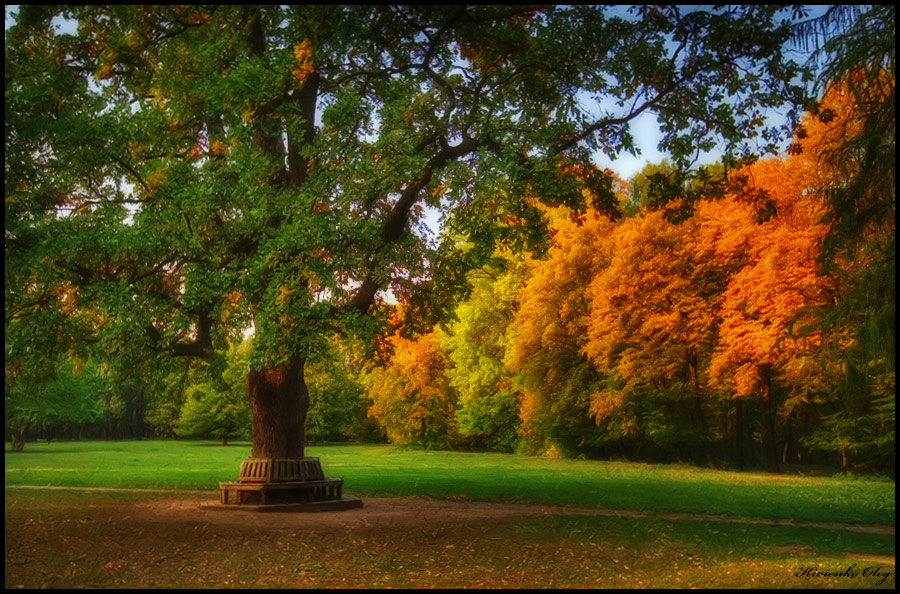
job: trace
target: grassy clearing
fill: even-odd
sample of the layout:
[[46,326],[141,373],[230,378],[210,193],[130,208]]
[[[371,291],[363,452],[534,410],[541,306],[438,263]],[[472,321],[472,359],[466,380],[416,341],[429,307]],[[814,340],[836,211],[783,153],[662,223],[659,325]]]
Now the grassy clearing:
[[[5,587],[285,588],[290,587],[323,588],[463,588],[480,587],[547,588],[639,587],[644,588],[825,587],[894,588],[893,535],[876,535],[807,527],[744,525],[708,521],[562,515],[483,519],[477,521],[424,523],[420,527],[357,524],[311,529],[298,522],[264,526],[245,523],[164,522],[135,513],[133,506],[148,495],[112,493],[32,492],[7,490]],[[798,575],[806,568],[817,567],[815,575]]]
[[[308,455],[320,457],[327,475],[344,478],[346,491],[359,496],[426,496],[431,498],[529,502],[568,506],[600,507],[625,510],[744,516],[814,522],[837,522],[893,525],[895,518],[895,493],[893,481],[844,477],[774,476],[759,472],[728,472],[684,466],[573,460],[553,460],[500,454],[421,451],[381,445],[346,445],[308,448]],[[186,441],[143,441],[135,442],[85,442],[29,443],[23,453],[5,452],[5,484],[188,489],[216,489],[218,481],[235,480],[240,461],[249,454],[249,444],[222,446],[213,442]]]

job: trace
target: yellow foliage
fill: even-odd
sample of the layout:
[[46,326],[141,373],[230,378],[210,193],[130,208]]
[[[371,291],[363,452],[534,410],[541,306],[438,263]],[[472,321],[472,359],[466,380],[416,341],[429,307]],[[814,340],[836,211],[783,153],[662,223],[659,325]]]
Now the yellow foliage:
[[297,66],[292,71],[292,75],[298,84],[302,84],[306,77],[316,71],[312,62],[312,57],[310,41],[307,39],[294,46],[293,52]]
[[278,293],[275,299],[275,304],[278,306],[283,306],[290,296],[292,295],[293,291],[289,288],[284,285],[281,285],[278,290]]
[[114,63],[104,62],[96,72],[95,75],[95,79],[99,81],[107,79],[111,75],[114,65]]
[[441,347],[442,333],[438,326],[432,332],[410,339],[403,338],[398,331],[386,341],[393,348],[393,352],[385,367],[373,369],[368,376],[368,396],[372,402],[368,412],[369,416],[377,419],[392,443],[408,443],[422,439],[439,441],[456,432],[453,401],[450,397],[450,387],[445,371],[449,363],[446,355]]
[[219,140],[214,140],[210,145],[210,151],[216,156],[227,156],[229,153],[229,149],[227,145]]
[[167,173],[166,169],[160,168],[155,171],[150,175],[145,178],[146,185],[151,191],[155,191],[158,186],[166,182]]
[[591,394],[590,401],[589,413],[594,419],[598,426],[622,405],[624,398],[621,392],[604,391],[599,393]]

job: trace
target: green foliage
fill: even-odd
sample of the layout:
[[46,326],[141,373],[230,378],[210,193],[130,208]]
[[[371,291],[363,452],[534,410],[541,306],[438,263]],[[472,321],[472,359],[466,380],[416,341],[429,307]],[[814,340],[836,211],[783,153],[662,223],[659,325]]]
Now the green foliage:
[[94,420],[101,413],[104,394],[110,391],[109,379],[94,364],[77,365],[67,362],[62,362],[52,371],[52,375],[41,380],[18,385],[12,390],[7,390],[5,396],[5,409],[6,425],[10,432],[14,451],[22,451],[27,431],[41,427],[84,424]]
[[632,189],[628,205],[629,214],[633,214],[642,209],[664,201],[668,198],[673,198],[682,193],[684,188],[682,181],[679,177],[680,171],[667,159],[658,164],[648,162],[643,169],[634,175],[631,180]]
[[517,393],[509,389],[505,390],[499,389],[494,391],[477,394],[461,403],[457,411],[457,417],[463,444],[470,449],[485,449],[503,452],[513,452],[518,450],[520,420],[518,415],[519,401]]
[[532,384],[534,377],[528,378],[529,373],[525,372],[524,386],[534,386],[529,390],[542,390],[541,403],[536,413],[527,423],[521,451],[550,456],[575,457],[596,456],[601,444],[615,442],[616,432],[608,432],[597,426],[590,413],[591,395],[597,391],[598,386],[606,384],[604,376],[596,371],[586,360],[580,359],[572,362],[571,367],[554,367],[566,359],[557,358],[552,363],[551,373],[560,373],[552,384]]
[[516,297],[524,275],[524,267],[520,262],[508,261],[509,268],[506,272],[488,268],[471,275],[472,293],[456,310],[458,320],[452,324],[444,336],[442,347],[447,353],[452,365],[447,372],[451,384],[459,395],[456,412],[461,435],[470,440],[471,446],[510,452],[517,448],[520,421],[518,415],[518,392],[513,388],[511,374],[505,369],[503,363],[511,336]]
[[[541,7],[237,6],[122,6],[22,7],[6,38],[7,311],[22,321],[22,332],[14,332],[16,358],[30,329],[73,325],[77,320],[24,314],[34,306],[47,311],[59,286],[69,283],[83,308],[79,329],[63,335],[68,341],[102,333],[103,343],[134,361],[170,354],[207,356],[253,323],[257,334],[253,365],[279,366],[294,357],[315,357],[336,327],[360,330],[378,291],[389,288],[402,298],[420,296],[480,265],[500,244],[515,247],[539,243],[544,235],[534,196],[553,205],[581,200],[575,177],[560,170],[558,160],[583,164],[596,149],[612,154],[635,150],[628,122],[650,108],[656,112],[665,133],[662,144],[679,162],[722,137],[731,148],[742,143],[748,130],[761,128],[758,110],[799,99],[794,64],[781,58],[780,46],[790,34],[778,8],[759,6],[685,11],[676,7],[637,7],[629,12],[594,6]],[[437,246],[421,231],[427,207],[441,210],[449,225],[475,242],[477,250],[462,258],[454,241]],[[443,316],[453,302],[438,290],[425,308]],[[60,17],[79,23],[75,33],[58,31],[52,23]],[[599,176],[592,184],[600,201],[610,198]]]
[[186,388],[184,403],[175,430],[181,436],[217,436],[226,444],[229,437],[249,438],[251,425],[249,404],[244,393],[244,374],[249,362],[251,343],[246,341],[230,346],[225,356],[225,369],[218,370],[214,367],[208,371],[209,379],[195,383]]
[[627,215],[633,215],[643,209],[663,210],[667,219],[673,222],[682,222],[692,214],[694,204],[701,199],[721,197],[729,186],[728,170],[725,164],[721,162],[699,167],[696,171],[685,171],[679,168],[667,158],[660,163],[647,163],[644,168],[631,178],[631,194],[623,209]]
[[858,393],[855,398],[845,396],[835,401],[838,411],[822,416],[821,423],[803,440],[806,445],[816,450],[842,454],[842,464],[846,468],[852,464],[854,468],[892,475],[895,471],[895,389],[892,378],[883,378],[891,383],[882,388],[877,395]]
[[176,428],[185,397],[185,391],[190,382],[187,370],[164,374],[160,373],[149,382],[150,393],[146,417],[146,421],[155,436],[171,438],[176,436]]
[[308,439],[312,446],[318,441],[378,441],[381,437],[375,423],[367,417],[367,404],[363,382],[363,369],[365,365],[365,356],[358,344],[345,345],[332,341],[327,356],[309,366],[305,371],[311,404],[306,421]]
[[633,413],[637,420],[637,434],[641,437],[634,440],[636,446],[644,448],[639,457],[649,459],[675,459],[681,462],[707,463],[712,439],[705,427],[710,410],[709,403],[688,389],[682,388],[673,388],[647,392],[633,397]]
[[236,402],[228,402],[227,393],[219,392],[211,384],[201,383],[190,386],[187,390],[185,402],[181,410],[176,431],[181,436],[219,436],[224,445],[229,437],[249,438],[250,434],[249,408],[241,394],[241,400]]

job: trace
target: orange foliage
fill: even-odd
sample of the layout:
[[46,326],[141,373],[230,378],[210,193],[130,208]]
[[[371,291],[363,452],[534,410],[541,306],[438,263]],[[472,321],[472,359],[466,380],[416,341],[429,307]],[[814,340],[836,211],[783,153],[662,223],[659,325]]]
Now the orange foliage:
[[[761,161],[738,172],[749,180],[745,195],[763,194],[775,205],[773,216],[761,224],[752,226],[741,240],[746,265],[732,275],[721,300],[719,340],[710,365],[711,382],[715,385],[729,386],[738,398],[757,392],[763,380],[763,371],[771,368],[789,385],[816,383],[817,366],[812,358],[822,339],[818,332],[802,333],[798,331],[816,320],[816,310],[827,305],[836,288],[836,279],[822,273],[818,260],[828,228],[822,221],[826,212],[823,194],[832,182],[832,172],[822,163],[821,154],[840,143],[850,122],[848,95],[838,89],[827,94],[823,107],[834,113],[827,123],[812,117],[806,117],[802,131],[804,150],[786,158]],[[726,238],[735,233],[721,228],[714,230]],[[743,195],[730,198],[740,204]]]
[[650,384],[658,386],[675,378],[694,388],[697,384],[697,351],[708,341],[714,325],[714,312],[709,295],[704,294],[705,263],[697,260],[693,246],[696,223],[693,219],[678,226],[668,222],[660,211],[651,211],[630,219],[618,226],[613,239],[615,254],[609,266],[593,279],[589,291],[590,306],[587,341],[583,350],[599,369],[615,369],[626,382],[626,390]]
[[198,14],[193,14],[188,17],[188,22],[191,24],[203,24],[209,22],[210,18],[210,14],[206,13],[196,13]]
[[596,423],[599,425],[613,414],[624,403],[624,398],[622,392],[608,391],[602,391],[591,395],[589,413]]
[[374,417],[385,430],[392,443],[405,443],[416,442],[423,438],[429,440],[445,438],[455,432],[454,406],[451,396],[451,390],[445,372],[449,364],[448,359],[441,347],[442,332],[438,326],[432,332],[410,339],[403,338],[398,331],[387,340],[394,351],[385,368],[375,368],[368,376],[369,387],[368,394],[373,403],[368,412],[370,417]]
[[209,148],[213,155],[218,156],[228,156],[229,152],[228,146],[224,143],[218,140],[216,140],[211,143]]
[[759,370],[764,366],[786,369],[788,364],[819,342],[818,334],[801,338],[792,336],[793,330],[811,321],[809,309],[826,305],[833,283],[830,279],[819,274],[817,260],[826,227],[805,216],[815,210],[796,203],[759,227],[757,234],[752,236],[748,255],[750,263],[732,276],[722,298],[719,343],[712,359],[710,373],[714,384],[730,383],[737,396],[745,396],[757,390],[760,379]]
[[[517,337],[513,342],[507,363],[512,369],[520,369],[533,362],[532,358],[545,350],[564,350],[576,353],[580,350],[585,332],[585,316],[587,307],[585,291],[595,273],[606,266],[611,254],[610,239],[615,225],[604,216],[591,209],[576,220],[571,219],[567,208],[550,209],[547,214],[551,221],[553,244],[545,260],[533,260],[529,262],[529,277],[519,293],[519,309],[515,318]],[[547,373],[556,373],[548,368]]]
[[310,41],[307,39],[294,46],[293,51],[295,60],[297,65],[292,71],[292,75],[298,84],[302,84],[306,77],[315,72],[315,68],[312,62],[312,53],[310,47]]

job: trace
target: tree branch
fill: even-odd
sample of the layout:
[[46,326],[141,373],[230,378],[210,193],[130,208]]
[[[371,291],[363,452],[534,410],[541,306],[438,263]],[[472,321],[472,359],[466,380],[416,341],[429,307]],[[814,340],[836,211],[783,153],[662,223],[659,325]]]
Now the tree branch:
[[[385,219],[381,231],[381,243],[376,252],[398,240],[407,226],[409,213],[420,195],[421,190],[429,183],[435,170],[449,162],[475,151],[481,144],[466,134],[458,145],[450,146],[445,138],[437,138],[442,149],[428,161],[421,175],[415,180],[407,184],[403,190],[399,199]],[[351,307],[363,313],[370,307],[381,284],[375,280],[374,271],[377,264],[376,259],[372,257],[366,277],[351,302]]]
[[[207,312],[202,312],[198,314],[197,328],[197,334],[194,341],[189,343],[174,343],[168,346],[163,347],[164,350],[168,348],[173,356],[178,356],[208,358],[214,354],[214,350],[211,337],[212,321]],[[154,343],[158,343],[162,341],[163,337],[157,328],[151,322],[144,330]]]

